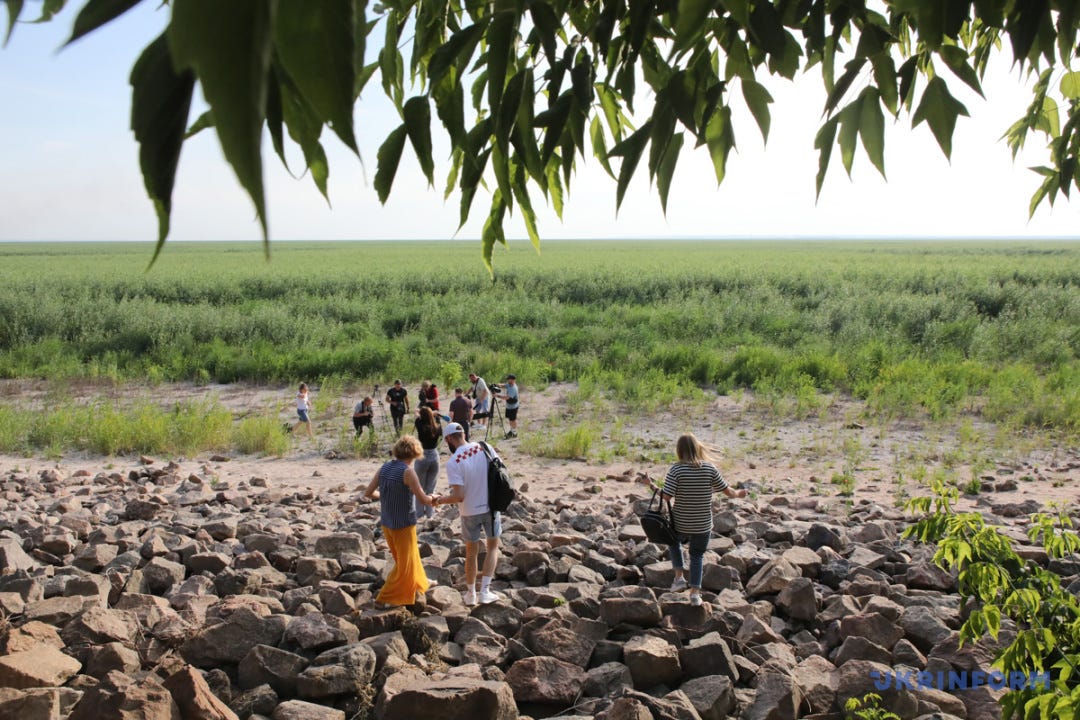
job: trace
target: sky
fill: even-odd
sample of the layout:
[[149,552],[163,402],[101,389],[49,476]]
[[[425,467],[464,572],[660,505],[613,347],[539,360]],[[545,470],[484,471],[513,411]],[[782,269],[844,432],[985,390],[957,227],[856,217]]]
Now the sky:
[[[945,158],[925,123],[912,130],[906,114],[886,129],[886,182],[859,149],[851,180],[844,172],[837,148],[820,199],[814,198],[818,156],[812,146],[825,96],[818,73],[767,83],[773,95],[772,128],[767,146],[734,92],[736,151],[729,160],[726,180],[718,188],[707,151],[683,148],[665,215],[643,162],[617,214],[614,183],[591,157],[577,167],[562,220],[534,196],[542,238],[1072,238],[1080,234],[1080,202],[1059,199],[1052,209],[1046,202],[1029,221],[1027,205],[1040,180],[1027,167],[1045,162],[1041,137],[1034,136],[1016,161],[1000,137],[1031,101],[1018,73],[1003,66],[982,100],[949,75],[950,85],[972,115],[958,120],[951,162]],[[131,67],[143,47],[161,32],[168,20],[168,9],[146,1],[119,19],[61,51],[80,3],[74,3],[49,24],[20,23],[0,58],[0,241],[155,240],[158,226],[139,173],[137,147],[129,127]],[[443,200],[448,144],[436,142],[436,188],[430,189],[408,147],[388,203],[380,206],[372,184],[378,145],[400,121],[374,80],[355,108],[362,163],[327,131],[323,138],[330,159],[330,208],[309,178],[293,179],[265,141],[264,162],[271,240],[473,239],[479,237],[488,202],[478,193],[471,220],[458,231],[458,195]],[[262,240],[252,205],[233,177],[213,133],[204,132],[184,144],[173,200],[171,240]],[[525,238],[524,226],[516,216],[506,225],[509,238]],[[35,18],[38,2],[27,2],[23,19]],[[292,167],[302,167],[294,147]]]

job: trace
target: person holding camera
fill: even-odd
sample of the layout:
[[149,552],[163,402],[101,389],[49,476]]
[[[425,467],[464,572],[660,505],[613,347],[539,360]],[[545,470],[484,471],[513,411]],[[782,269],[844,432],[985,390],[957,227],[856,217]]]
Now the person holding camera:
[[355,405],[352,419],[356,437],[360,438],[364,427],[372,427],[373,417],[373,397],[367,396]]
[[387,391],[386,400],[389,406],[394,428],[396,434],[399,436],[402,430],[404,417],[409,410],[408,392],[402,385],[402,381],[399,379],[394,382],[392,387]]
[[485,422],[476,422],[477,427],[482,428],[486,427],[486,420],[490,415],[490,405],[491,395],[488,387],[484,379],[475,373],[470,373],[469,378],[472,383],[471,394],[473,402],[473,418],[479,420],[484,420]]
[[505,385],[501,387],[496,386],[496,397],[504,401],[503,407],[505,416],[510,426],[510,430],[506,433],[505,438],[508,439],[517,437],[517,417],[519,406],[519,391],[514,374],[509,374],[506,379]]

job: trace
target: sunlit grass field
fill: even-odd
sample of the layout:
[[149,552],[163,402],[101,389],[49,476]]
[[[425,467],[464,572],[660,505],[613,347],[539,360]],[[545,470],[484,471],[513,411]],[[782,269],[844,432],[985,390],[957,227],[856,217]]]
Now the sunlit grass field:
[[1077,433],[1080,425],[1080,242],[660,242],[545,242],[539,255],[526,241],[495,249],[494,281],[482,263],[476,242],[274,243],[268,262],[259,243],[169,243],[150,271],[150,244],[0,244],[0,377],[137,381],[369,383],[430,378],[446,388],[461,383],[470,369],[494,379],[514,371],[525,386],[567,380],[645,410],[704,392],[732,393],[747,388],[764,397],[784,398],[793,412],[812,412],[822,393],[843,393],[865,400],[870,411],[886,417],[918,416],[944,420],[968,412],[1006,425]]

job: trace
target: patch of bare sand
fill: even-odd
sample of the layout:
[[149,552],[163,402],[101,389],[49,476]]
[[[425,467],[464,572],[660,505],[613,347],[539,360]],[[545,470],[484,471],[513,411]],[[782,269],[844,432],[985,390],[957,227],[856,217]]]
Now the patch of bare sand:
[[[552,384],[538,392],[523,387],[519,439],[503,440],[497,420],[489,437],[531,497],[546,501],[570,501],[585,506],[596,500],[628,500],[647,495],[639,476],[664,477],[679,434],[689,431],[716,450],[716,461],[730,483],[750,488],[749,503],[792,502],[811,496],[840,515],[852,504],[870,502],[892,507],[909,495],[927,494],[925,479],[938,471],[963,484],[975,479],[982,491],[962,499],[959,508],[987,510],[990,504],[1036,502],[1080,503],[1080,451],[1043,436],[1008,435],[973,417],[946,425],[910,421],[874,422],[864,420],[860,402],[834,398],[827,408],[809,418],[794,419],[746,394],[673,407],[643,416],[630,412],[617,416],[602,408],[584,406],[572,411],[567,399],[575,385]],[[232,456],[214,460],[211,452],[192,458],[158,458],[178,460],[184,473],[208,471],[229,484],[260,476],[281,489],[310,488],[317,493],[340,487],[359,488],[374,474],[382,459],[331,459],[351,430],[351,406],[371,388],[352,388],[349,395],[330,397],[313,389],[315,439],[294,435],[285,457]],[[2,381],[0,398],[26,408],[47,407],[61,394],[66,402],[130,402],[139,398],[170,407],[183,402],[217,401],[239,418],[270,413],[285,422],[295,421],[293,387],[176,384],[153,386],[68,385],[59,393],[53,384],[22,381]],[[0,472],[16,469],[32,473],[57,466],[66,472],[124,470],[139,464],[139,457],[104,457],[73,453],[59,458],[0,456]],[[537,448],[549,447],[557,435],[581,424],[593,427],[598,439],[589,452],[592,459],[556,459],[537,456]],[[388,446],[387,421],[377,414],[375,422]]]

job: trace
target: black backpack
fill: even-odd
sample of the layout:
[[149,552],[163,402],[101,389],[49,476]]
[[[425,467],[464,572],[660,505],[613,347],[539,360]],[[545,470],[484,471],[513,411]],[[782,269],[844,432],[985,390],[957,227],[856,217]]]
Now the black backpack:
[[488,460],[487,480],[489,509],[492,513],[505,511],[516,497],[515,485],[504,462],[499,457],[495,456],[489,445],[481,440],[480,444],[483,449]]

